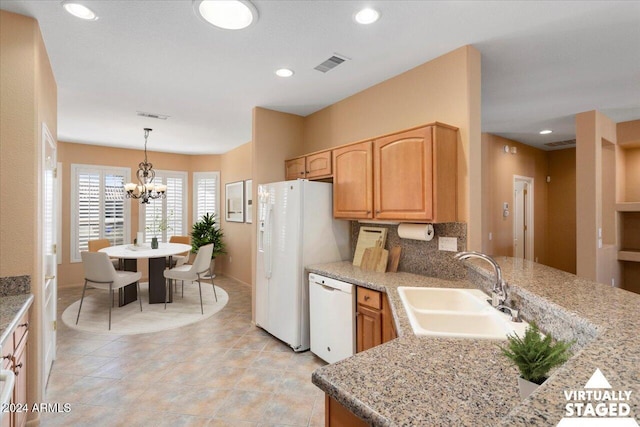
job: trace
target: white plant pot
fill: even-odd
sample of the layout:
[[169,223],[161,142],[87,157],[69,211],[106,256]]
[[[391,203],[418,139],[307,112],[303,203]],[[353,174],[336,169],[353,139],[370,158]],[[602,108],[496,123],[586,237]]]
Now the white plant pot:
[[526,399],[529,395],[535,391],[540,385],[529,381],[522,378],[523,377],[518,377],[519,392],[522,400]]

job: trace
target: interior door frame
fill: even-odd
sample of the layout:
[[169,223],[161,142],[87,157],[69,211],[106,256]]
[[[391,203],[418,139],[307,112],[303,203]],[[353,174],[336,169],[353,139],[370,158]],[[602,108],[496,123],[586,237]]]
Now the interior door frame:
[[[57,176],[59,165],[57,161],[57,142],[49,130],[48,126],[43,122],[41,126],[42,130],[41,148],[42,156],[40,168],[42,198],[40,197],[40,211],[43,216],[46,210],[44,193],[46,187],[45,182],[47,170],[53,168],[53,178],[52,189],[53,193],[52,205],[52,213],[53,217],[51,222],[52,232],[52,247],[53,257],[45,247],[41,249],[41,274],[40,291],[41,333],[40,337],[41,349],[41,376],[42,396],[44,396],[51,367],[56,357],[57,323],[57,268],[60,258],[59,231],[60,220],[58,216],[60,212],[59,176]],[[52,352],[51,365],[47,366],[47,338],[51,339]],[[42,243],[46,241],[46,228],[44,218],[41,218],[40,237]],[[47,305],[47,284],[50,280],[51,293],[49,301],[50,306]],[[51,256],[52,271],[47,271],[47,256]],[[47,152],[53,152],[53,159],[47,159]]]
[[[516,184],[523,181],[526,185],[525,208],[525,223],[526,227],[525,234],[525,243],[524,250],[525,255],[524,259],[535,261],[534,252],[535,245],[534,244],[534,217],[535,208],[534,199],[534,178],[520,175],[513,175],[513,209],[514,213],[513,218],[513,239],[515,239],[517,231],[516,228],[516,214],[516,197],[515,193],[516,189]],[[513,250],[514,258],[516,253],[516,248],[514,245]]]

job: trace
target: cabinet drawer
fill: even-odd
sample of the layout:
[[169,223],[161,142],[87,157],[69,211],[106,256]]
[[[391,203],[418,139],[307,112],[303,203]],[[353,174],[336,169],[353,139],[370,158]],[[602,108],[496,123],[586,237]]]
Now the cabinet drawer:
[[25,313],[20,319],[14,331],[14,350],[17,350],[27,333],[29,328],[28,313]]
[[377,291],[361,287],[358,287],[357,292],[357,303],[371,308],[380,309],[382,308],[382,294]]

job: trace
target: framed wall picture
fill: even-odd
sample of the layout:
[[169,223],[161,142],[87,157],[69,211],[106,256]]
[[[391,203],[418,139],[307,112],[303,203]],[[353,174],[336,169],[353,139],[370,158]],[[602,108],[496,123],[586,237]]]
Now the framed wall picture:
[[240,181],[236,182],[228,183],[225,185],[226,213],[226,221],[233,222],[244,222],[244,181]]
[[245,194],[244,198],[245,202],[244,214],[246,223],[252,223],[253,204],[252,195],[252,180],[244,180],[244,190]]

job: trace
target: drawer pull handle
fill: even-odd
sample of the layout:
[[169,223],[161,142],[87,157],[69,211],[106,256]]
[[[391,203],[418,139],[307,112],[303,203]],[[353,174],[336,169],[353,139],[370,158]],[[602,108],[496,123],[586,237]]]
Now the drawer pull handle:
[[16,376],[18,376],[20,373],[20,369],[22,368],[23,364],[22,362],[16,365],[15,366],[14,371]]
[[370,296],[366,295],[364,297],[365,302],[366,301],[370,300]]
[[29,324],[29,322],[24,322],[26,323],[20,324],[17,326],[20,327],[28,328]]
[[11,354],[7,354],[6,356],[2,356],[2,359],[6,359],[10,360],[13,359],[13,355]]

